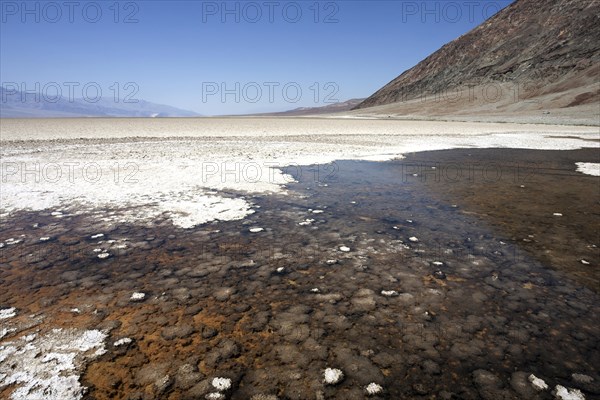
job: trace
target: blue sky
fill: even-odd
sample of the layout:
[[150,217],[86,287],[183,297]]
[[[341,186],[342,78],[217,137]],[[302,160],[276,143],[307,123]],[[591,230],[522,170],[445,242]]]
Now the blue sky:
[[262,112],[323,105],[329,102],[367,96],[446,43],[475,27],[500,9],[510,4],[511,0],[453,1],[217,1],[79,1],[77,6],[65,2],[11,1],[1,0],[2,12],[0,30],[0,76],[2,83],[15,82],[29,89],[60,86],[63,98],[68,96],[71,86],[75,97],[84,97],[83,87],[90,84],[102,90],[102,99],[113,99],[119,87],[118,96],[166,104],[208,115]]

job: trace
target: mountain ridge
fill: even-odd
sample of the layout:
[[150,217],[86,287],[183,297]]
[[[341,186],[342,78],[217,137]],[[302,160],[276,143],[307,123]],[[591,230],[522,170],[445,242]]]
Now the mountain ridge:
[[4,87],[0,86],[0,118],[67,118],[90,117],[197,117],[202,116],[195,112],[161,104],[154,103],[143,100],[128,102],[121,99],[103,99],[93,102],[80,98],[69,100],[60,97],[55,101],[43,101],[41,94],[36,95],[28,93],[23,96],[22,92],[7,91]]
[[[478,112],[494,112],[553,109],[593,105],[600,100],[600,86],[598,81],[600,54],[600,10],[600,2],[589,0],[517,0],[477,27],[443,46],[420,62],[389,82],[353,109],[358,110],[383,106],[380,112],[403,114],[445,114],[463,113],[470,110]],[[504,98],[488,102],[483,91],[494,87],[504,89]],[[455,104],[439,97],[449,93]]]

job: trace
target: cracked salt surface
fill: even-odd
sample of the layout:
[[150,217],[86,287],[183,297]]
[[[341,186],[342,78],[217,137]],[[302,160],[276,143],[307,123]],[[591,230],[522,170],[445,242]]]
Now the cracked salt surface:
[[79,375],[87,362],[105,353],[104,341],[107,335],[103,332],[98,330],[54,329],[45,335],[29,335],[10,342],[3,343],[0,347],[0,388],[10,385],[16,385],[10,398],[14,400],[36,399],[53,400],[74,400],[81,399],[86,390],[79,382]]

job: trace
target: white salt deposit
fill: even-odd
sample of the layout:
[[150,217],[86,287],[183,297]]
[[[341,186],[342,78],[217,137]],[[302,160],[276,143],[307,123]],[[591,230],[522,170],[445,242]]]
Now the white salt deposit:
[[339,249],[340,251],[345,252],[350,252],[351,249],[349,247],[345,246],[340,246]]
[[124,345],[130,344],[132,341],[132,339],[127,337],[118,340],[114,342],[114,346],[117,347]]
[[338,369],[332,368],[326,368],[324,372],[324,383],[330,385],[334,385],[338,383],[343,379],[344,375],[342,371]]
[[16,309],[13,307],[9,308],[0,310],[0,320],[12,318],[16,316]]
[[553,213],[553,216],[557,217],[561,217],[564,215],[561,213]]
[[41,399],[48,400],[80,400],[85,392],[79,381],[79,375],[84,368],[86,363],[105,352],[104,343],[107,334],[97,330],[55,329],[47,334],[34,337],[24,337],[11,342],[4,343],[0,348],[0,383],[0,389],[9,385],[16,385],[10,399],[17,400]]
[[158,215],[163,212],[168,213],[172,220],[174,225],[187,229],[212,221],[229,221],[242,219],[248,215],[254,213],[249,203],[242,199],[235,199],[209,195],[196,195],[193,200],[186,200],[178,199],[171,201],[160,202],[157,213],[151,215]]
[[382,386],[378,384],[373,382],[366,386],[365,390],[367,394],[371,396],[379,394],[383,392],[383,388]]
[[413,236],[409,238],[409,241],[414,242],[418,242],[419,240],[417,237]]
[[381,293],[382,296],[389,297],[394,297],[399,295],[397,291],[393,290],[382,290]]
[[545,382],[545,381],[537,377],[534,374],[530,374],[528,378],[534,388],[538,390],[543,390],[548,389],[548,385]]
[[577,389],[569,389],[560,385],[557,385],[554,392],[557,399],[564,400],[585,400],[585,397],[581,391]]
[[576,162],[577,167],[577,171],[578,171],[585,174],[595,176],[600,176],[600,163],[599,163],[578,162],[577,164]]
[[588,260],[583,259],[579,261],[584,265],[588,265],[591,263],[587,261]]
[[4,338],[6,336],[11,333],[16,332],[16,328],[0,328],[0,339]]
[[99,253],[97,257],[100,259],[105,259],[111,256],[110,255],[110,254],[105,252],[103,253]]
[[231,379],[227,378],[215,377],[217,378],[213,378],[212,383],[211,381],[213,387],[219,391],[225,391],[231,388]]
[[146,296],[145,293],[137,292],[135,292],[130,296],[130,300],[133,301],[139,301],[143,300]]
[[264,231],[264,228],[256,227],[252,228],[251,228],[248,230],[252,233],[258,233]]

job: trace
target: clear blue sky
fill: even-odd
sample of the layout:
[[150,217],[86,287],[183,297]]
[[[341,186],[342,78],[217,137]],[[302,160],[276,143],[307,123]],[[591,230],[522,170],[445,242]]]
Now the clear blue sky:
[[[29,89],[55,82],[63,87],[63,96],[68,96],[68,81],[81,84],[73,89],[75,97],[82,97],[82,86],[95,81],[103,92],[103,98],[113,98],[115,81],[120,87],[119,98],[132,93],[135,87],[124,87],[127,82],[134,82],[140,90],[132,97],[195,111],[207,115],[261,112],[322,105],[327,102],[367,96],[443,45],[473,28],[500,9],[510,4],[512,0],[450,1],[258,1],[254,2],[158,1],[120,1],[81,1],[77,7],[62,2],[11,1],[1,0],[0,69],[1,81],[23,83]],[[223,100],[221,91],[224,86],[231,91]]]

